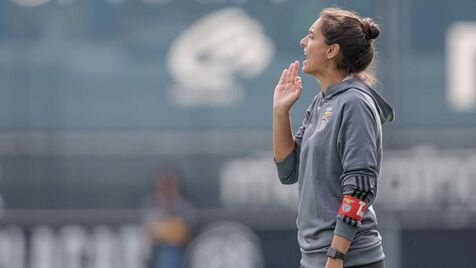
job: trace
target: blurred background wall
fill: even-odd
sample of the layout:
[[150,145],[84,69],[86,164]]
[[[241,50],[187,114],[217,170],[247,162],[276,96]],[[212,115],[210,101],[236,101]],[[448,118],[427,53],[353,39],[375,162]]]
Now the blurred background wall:
[[[375,208],[383,235],[388,267],[476,267],[470,258],[476,231],[476,58],[476,2],[469,0],[332,1],[248,0],[1,0],[0,5],[0,192],[3,209],[0,221],[0,267],[16,268],[95,267],[144,268],[149,254],[142,230],[144,197],[152,192],[159,167],[169,165],[180,168],[183,193],[196,207],[199,217],[194,238],[220,221],[243,238],[241,250],[218,233],[209,232],[219,246],[201,250],[199,239],[193,240],[189,255],[211,256],[197,259],[190,267],[297,267],[300,257],[295,228],[297,187],[279,185],[272,157],[271,114],[273,89],[281,72],[291,61],[305,59],[299,42],[324,7],[335,5],[358,11],[361,15],[374,17],[384,31],[377,41],[378,55],[376,69],[380,83],[377,88],[395,106],[397,122],[384,127],[385,156]],[[292,113],[294,128],[298,127],[310,102],[320,88],[313,78],[303,75],[304,92]],[[230,251],[256,262],[236,264]],[[206,261],[218,257],[214,266]]]

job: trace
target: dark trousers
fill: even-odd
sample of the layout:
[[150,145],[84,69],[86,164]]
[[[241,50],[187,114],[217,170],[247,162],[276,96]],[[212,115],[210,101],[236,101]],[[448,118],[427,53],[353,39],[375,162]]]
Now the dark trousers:
[[384,260],[370,264],[365,265],[355,266],[347,267],[350,268],[385,268],[385,261]]
[[[381,261],[365,265],[355,266],[350,266],[352,267],[347,266],[344,268],[385,268],[385,261],[383,260]],[[302,265],[301,268],[304,268]]]

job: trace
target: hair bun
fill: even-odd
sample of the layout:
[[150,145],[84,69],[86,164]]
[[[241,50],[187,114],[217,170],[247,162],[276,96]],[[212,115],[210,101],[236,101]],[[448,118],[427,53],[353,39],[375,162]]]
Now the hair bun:
[[363,19],[362,20],[362,29],[365,35],[371,40],[375,39],[379,36],[380,32],[380,29],[376,23],[370,18],[365,18]]

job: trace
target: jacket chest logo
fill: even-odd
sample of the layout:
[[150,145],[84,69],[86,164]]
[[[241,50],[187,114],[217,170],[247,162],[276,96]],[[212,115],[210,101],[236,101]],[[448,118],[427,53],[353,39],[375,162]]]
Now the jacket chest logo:
[[329,121],[332,114],[332,107],[328,107],[324,113],[319,121],[317,128],[317,131],[319,131],[323,130],[326,126],[328,122]]

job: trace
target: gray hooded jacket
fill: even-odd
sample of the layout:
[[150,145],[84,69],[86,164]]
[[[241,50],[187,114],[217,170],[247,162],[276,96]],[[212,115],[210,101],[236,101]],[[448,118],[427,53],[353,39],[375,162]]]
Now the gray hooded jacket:
[[[299,199],[297,224],[298,230],[298,240],[302,253],[301,266],[306,267],[324,267],[327,259],[326,253],[330,245],[334,233],[353,241],[344,261],[345,266],[363,265],[379,261],[384,258],[380,234],[376,229],[377,221],[375,213],[371,205],[377,194],[377,186],[382,156],[382,124],[393,121],[394,117],[393,109],[378,92],[356,79],[348,79],[328,88],[325,96],[320,92],[314,99],[307,111],[303,123],[295,135],[295,150],[283,160],[276,162],[279,178],[283,184],[292,184],[298,182]],[[348,217],[337,216],[344,195],[351,195],[367,202],[368,207],[360,223]]]

